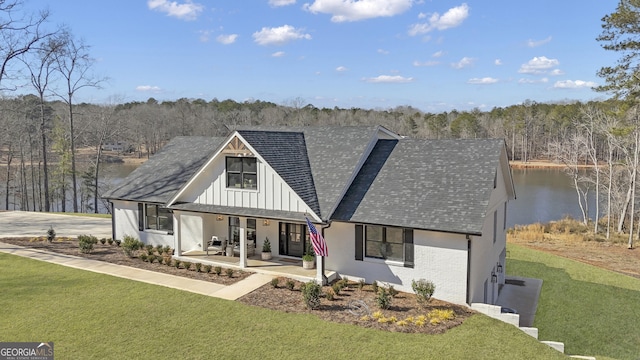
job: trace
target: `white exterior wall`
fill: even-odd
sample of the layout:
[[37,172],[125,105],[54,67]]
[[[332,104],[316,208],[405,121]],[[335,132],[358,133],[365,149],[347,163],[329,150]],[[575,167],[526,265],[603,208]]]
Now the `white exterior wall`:
[[[142,232],[138,230],[138,202],[113,200],[114,208],[113,218],[115,222],[115,239],[122,240],[127,235],[133,236],[146,244],[169,246],[175,248],[174,235],[168,235],[166,232],[147,229]],[[174,216],[174,229],[176,229],[176,220]]]
[[329,255],[325,261],[326,268],[337,271],[341,275],[345,275],[352,279],[364,279],[369,283],[375,281],[392,284],[396,289],[412,293],[411,282],[422,278],[433,281],[437,287],[433,296],[439,299],[461,304],[466,303],[467,254],[467,241],[464,235],[459,235],[418,230],[414,230],[414,268],[406,268],[403,263],[386,261],[379,259],[366,258],[362,261],[355,260],[355,224],[337,222],[333,222],[331,226],[325,230],[325,237],[329,250]]
[[[485,303],[493,304],[497,299],[499,284],[504,283],[504,270],[501,274],[497,272],[497,264],[500,263],[505,270],[504,253],[506,247],[505,210],[505,204],[508,200],[508,196],[503,171],[511,171],[498,166],[498,168],[496,187],[492,192],[483,227],[482,236],[471,236],[471,255],[470,290],[470,302]],[[496,242],[493,244],[494,224],[494,212],[497,212],[496,235]],[[495,284],[491,282],[491,276],[493,271],[498,276],[498,280]],[[487,293],[485,298],[485,289]]]
[[176,201],[189,202],[200,204],[262,209],[298,212],[313,212],[304,202],[272,168],[258,158],[257,163],[258,181],[257,190],[226,188],[225,154],[221,154],[209,163],[188,186]]

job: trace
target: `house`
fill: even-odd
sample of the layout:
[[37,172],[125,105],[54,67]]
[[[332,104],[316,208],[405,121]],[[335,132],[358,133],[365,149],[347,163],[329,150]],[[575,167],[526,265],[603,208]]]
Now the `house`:
[[[436,284],[435,297],[455,303],[495,303],[499,284],[504,282],[507,203],[515,194],[504,141],[493,139],[458,140],[419,140],[402,137],[381,126],[321,127],[255,127],[231,131],[225,138],[177,137],[127,177],[121,186],[104,195],[112,204],[114,239],[131,234],[146,243],[168,245],[176,249],[176,256],[202,249],[213,235],[238,244],[240,250],[251,242],[261,249],[264,238],[270,238],[274,257],[299,260],[309,243],[305,217],[311,220],[327,241],[329,256],[319,260],[316,278],[321,281],[325,269],[350,278],[392,284],[396,289],[411,292],[411,281],[424,278]],[[246,266],[246,252],[241,250],[240,266]]]

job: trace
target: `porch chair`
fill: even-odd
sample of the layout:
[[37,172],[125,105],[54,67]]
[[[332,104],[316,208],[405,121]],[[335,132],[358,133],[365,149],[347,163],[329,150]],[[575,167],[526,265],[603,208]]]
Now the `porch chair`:
[[211,238],[207,243],[206,249],[206,254],[209,255],[209,250],[213,250],[217,253],[216,254],[225,252],[226,242],[226,240],[222,241],[219,240],[217,236],[213,235]]

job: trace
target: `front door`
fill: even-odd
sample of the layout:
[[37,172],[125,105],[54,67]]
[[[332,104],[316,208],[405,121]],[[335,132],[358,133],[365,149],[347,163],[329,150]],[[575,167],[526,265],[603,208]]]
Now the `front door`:
[[307,242],[306,237],[306,225],[289,223],[280,223],[280,234],[281,254],[296,257],[302,257],[305,250],[305,245]]

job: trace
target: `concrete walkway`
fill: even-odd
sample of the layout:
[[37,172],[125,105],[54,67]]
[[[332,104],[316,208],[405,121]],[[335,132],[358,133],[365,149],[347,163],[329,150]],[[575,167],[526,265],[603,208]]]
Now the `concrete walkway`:
[[243,280],[227,286],[205,281],[193,279],[120,265],[74,256],[43,251],[0,242],[0,252],[52,263],[65,266],[123,278],[200,294],[230,300],[235,300],[270,282],[273,277],[265,274],[256,273]]
[[535,315],[543,281],[540,279],[527,278],[511,276],[507,276],[504,284],[500,290],[496,305],[511,308],[517,310],[520,316],[520,327],[532,327],[534,322]]

